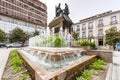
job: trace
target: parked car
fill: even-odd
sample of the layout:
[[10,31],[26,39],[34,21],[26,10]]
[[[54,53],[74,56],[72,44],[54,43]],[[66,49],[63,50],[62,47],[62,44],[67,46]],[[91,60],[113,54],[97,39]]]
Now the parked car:
[[0,42],[0,47],[5,47],[7,45],[4,43]]
[[6,47],[19,47],[23,46],[19,43],[10,43],[12,44],[7,44]]

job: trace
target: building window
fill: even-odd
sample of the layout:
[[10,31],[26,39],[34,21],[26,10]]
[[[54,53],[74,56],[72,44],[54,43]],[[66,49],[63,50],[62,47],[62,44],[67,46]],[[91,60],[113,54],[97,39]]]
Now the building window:
[[77,25],[77,31],[80,31],[80,27],[81,26]]
[[103,29],[99,29],[98,32],[98,36],[103,36]]
[[99,25],[103,24],[103,19],[100,19],[99,21]]
[[89,37],[93,36],[93,31],[89,31],[88,34]]
[[111,19],[111,24],[116,24],[117,22],[116,16],[112,16]]
[[103,19],[100,19],[98,22],[98,27],[103,27],[104,23],[103,25]]
[[92,29],[93,28],[93,24],[94,23],[90,22],[88,28],[88,29]]
[[86,32],[82,32],[82,38],[86,38]]
[[82,24],[82,30],[85,30],[86,29],[86,25],[84,24]]

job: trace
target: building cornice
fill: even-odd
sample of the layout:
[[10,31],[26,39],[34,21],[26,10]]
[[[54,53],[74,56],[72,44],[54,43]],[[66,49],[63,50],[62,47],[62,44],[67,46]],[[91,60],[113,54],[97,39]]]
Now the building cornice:
[[120,10],[112,12],[112,10],[99,14],[96,15],[83,19],[82,18],[79,22],[72,24],[75,25],[87,22],[93,20],[107,16],[117,13],[119,13],[120,11]]

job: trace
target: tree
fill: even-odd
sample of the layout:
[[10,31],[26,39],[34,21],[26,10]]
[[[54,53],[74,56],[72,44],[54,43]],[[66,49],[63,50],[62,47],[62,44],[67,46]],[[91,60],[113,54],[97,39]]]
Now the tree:
[[73,31],[72,36],[75,40],[78,40],[79,34],[78,32]]
[[23,46],[24,44],[28,38],[28,34],[21,29],[20,28],[17,28],[13,29],[10,33],[10,41],[13,42],[17,42],[22,43]]
[[0,29],[0,42],[3,42],[7,39],[6,36],[5,32]]
[[34,33],[33,31],[33,36],[39,35],[40,34],[38,30],[35,29]]
[[113,47],[115,50],[115,46],[117,42],[120,42],[120,31],[115,30],[117,29],[111,28],[110,29],[106,31],[106,36],[105,34],[106,37],[105,42],[106,40],[106,44],[113,46]]

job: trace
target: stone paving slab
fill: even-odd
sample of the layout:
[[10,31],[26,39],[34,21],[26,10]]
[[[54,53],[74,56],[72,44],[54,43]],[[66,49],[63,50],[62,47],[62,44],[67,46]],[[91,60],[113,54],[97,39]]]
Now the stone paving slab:
[[120,52],[118,51],[114,51],[113,54],[113,69],[112,76],[112,80],[120,80]]
[[0,80],[1,80],[5,67],[10,53],[11,49],[4,48],[0,48]]

